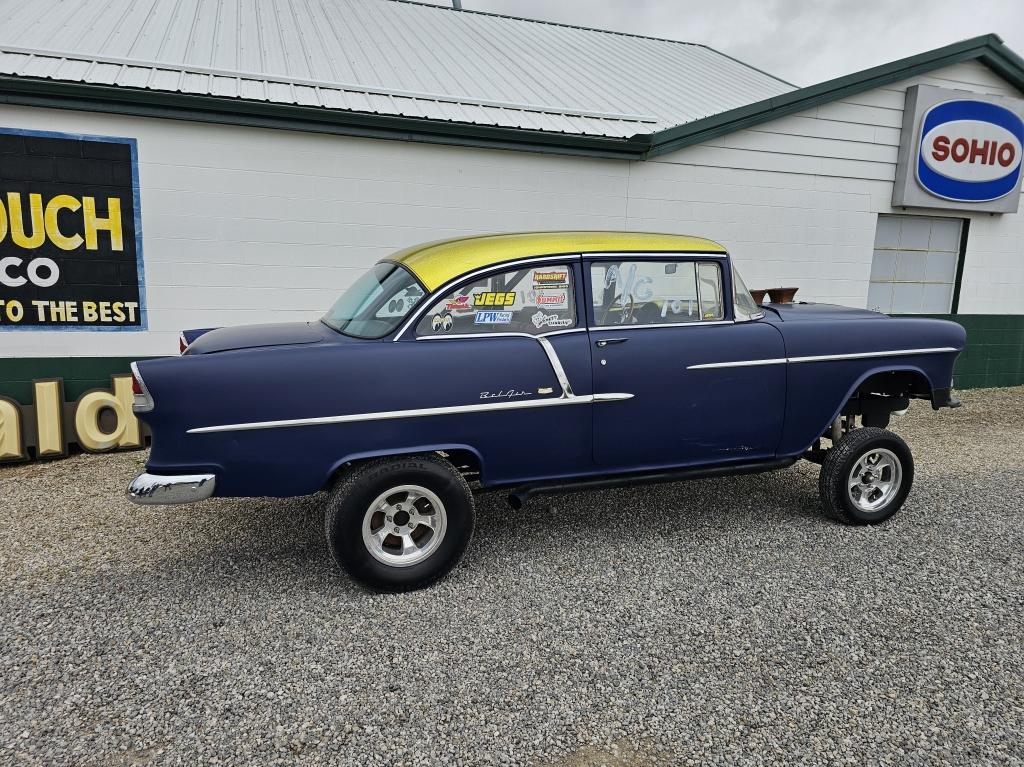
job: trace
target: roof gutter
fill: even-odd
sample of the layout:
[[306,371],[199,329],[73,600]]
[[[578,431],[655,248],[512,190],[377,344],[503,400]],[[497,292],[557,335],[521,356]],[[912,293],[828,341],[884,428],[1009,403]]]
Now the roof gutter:
[[0,76],[0,103],[87,111],[334,134],[348,136],[455,145],[625,159],[641,159],[650,146],[648,136],[625,138],[587,136],[348,111],[221,97],[31,78]]

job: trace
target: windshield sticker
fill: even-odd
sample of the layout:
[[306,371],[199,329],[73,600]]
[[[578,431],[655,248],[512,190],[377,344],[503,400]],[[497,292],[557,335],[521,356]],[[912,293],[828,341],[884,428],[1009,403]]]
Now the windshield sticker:
[[510,324],[512,320],[512,312],[508,311],[479,311],[475,313],[474,324]]
[[534,297],[534,303],[539,307],[546,307],[552,309],[564,309],[568,307],[568,293],[564,290],[536,290]]
[[516,299],[516,294],[513,290],[512,292],[482,292],[474,294],[474,306],[510,306],[514,304]]
[[564,288],[568,287],[568,270],[557,270],[555,271],[538,271],[534,273],[534,286],[536,289],[557,287]]
[[449,314],[436,314],[432,317],[431,326],[434,332],[438,332],[440,331],[447,332],[451,330],[453,326],[453,317]]
[[554,314],[548,315],[542,311],[538,311],[530,318],[536,328],[547,327],[561,328],[568,327],[574,321],[570,318],[561,318]]
[[446,303],[445,308],[449,311],[463,312],[472,310],[471,297],[467,293],[453,298]]

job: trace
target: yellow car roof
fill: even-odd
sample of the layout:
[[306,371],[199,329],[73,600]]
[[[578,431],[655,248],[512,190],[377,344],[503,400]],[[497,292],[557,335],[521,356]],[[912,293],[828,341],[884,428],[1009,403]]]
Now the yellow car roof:
[[682,235],[613,231],[558,231],[489,235],[450,239],[417,245],[398,252],[381,260],[401,264],[410,270],[430,292],[453,279],[477,269],[532,256],[610,252],[699,252],[726,253],[726,248],[712,240]]

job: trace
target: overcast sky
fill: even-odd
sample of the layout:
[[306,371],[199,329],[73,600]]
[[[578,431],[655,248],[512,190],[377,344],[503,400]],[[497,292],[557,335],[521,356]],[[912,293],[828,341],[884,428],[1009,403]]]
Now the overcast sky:
[[[808,85],[981,34],[996,32],[1019,54],[1024,55],[1024,0],[730,0],[532,0],[463,0],[463,8],[527,17],[706,44],[797,85]],[[431,0],[437,5],[451,5],[443,0]]]

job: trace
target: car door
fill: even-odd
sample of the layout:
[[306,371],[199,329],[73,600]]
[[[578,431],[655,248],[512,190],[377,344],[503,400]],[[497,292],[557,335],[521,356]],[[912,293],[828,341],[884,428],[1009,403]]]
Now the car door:
[[[781,334],[771,325],[757,320],[736,322],[727,296],[732,291],[727,259],[713,256],[629,255],[587,259],[589,335],[592,346],[594,392],[631,392],[633,398],[593,408],[594,460],[599,465],[633,470],[757,459],[773,456],[780,435],[785,402],[785,354]],[[721,363],[753,362],[747,366]]]
[[470,279],[435,300],[416,323],[413,343],[405,343],[397,375],[413,377],[420,388],[432,391],[431,400],[445,406],[473,405],[473,410],[434,421],[426,426],[432,430],[433,440],[471,445],[484,455],[489,483],[505,483],[586,473],[592,469],[590,402],[591,368],[589,340],[583,320],[579,318],[574,287],[579,279],[579,255],[571,260],[563,256],[558,260],[540,259]]

